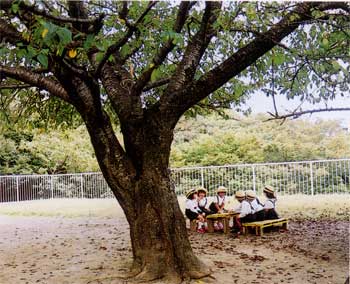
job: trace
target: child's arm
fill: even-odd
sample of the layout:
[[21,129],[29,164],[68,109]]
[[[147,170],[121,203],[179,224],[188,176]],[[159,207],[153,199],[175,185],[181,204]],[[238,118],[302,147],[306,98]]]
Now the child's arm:
[[220,207],[220,210],[223,210],[225,205],[225,203],[223,201]]

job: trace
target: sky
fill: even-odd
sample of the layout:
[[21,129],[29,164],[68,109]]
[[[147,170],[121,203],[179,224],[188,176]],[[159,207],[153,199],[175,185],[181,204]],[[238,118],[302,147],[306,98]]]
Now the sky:
[[[248,101],[247,99],[246,105],[250,107],[253,113],[261,113],[274,112],[272,97],[266,97],[266,95],[260,92],[252,95]],[[310,114],[306,114],[300,117],[302,119],[307,119],[314,120],[318,119],[329,120],[340,120],[343,127],[346,127],[350,129],[350,111],[334,111],[332,112],[326,112]],[[278,111],[281,114],[290,112],[296,108],[300,103],[299,99],[287,100],[284,96],[280,95],[276,97],[276,103]],[[343,98],[339,97],[333,101],[328,103],[328,108],[335,107],[346,107],[350,108],[350,95],[347,95],[347,98]],[[304,111],[305,110],[321,108],[325,107],[325,103],[314,104],[304,103],[302,107]]]

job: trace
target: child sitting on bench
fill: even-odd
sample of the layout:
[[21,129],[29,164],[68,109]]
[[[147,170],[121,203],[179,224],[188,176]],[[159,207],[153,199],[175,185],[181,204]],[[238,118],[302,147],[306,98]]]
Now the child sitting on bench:
[[265,220],[268,220],[279,219],[279,217],[276,211],[276,200],[277,200],[275,192],[272,186],[266,185],[263,191],[267,199],[265,202],[264,208],[265,214]]
[[[242,191],[236,191],[235,194],[235,199],[240,203],[230,211],[237,213],[241,213],[242,209],[242,203],[245,199],[245,193]],[[241,229],[240,215],[238,215],[233,218],[233,227],[231,231],[231,232],[236,233],[240,231]]]
[[[224,209],[225,203],[227,189],[223,186],[219,186],[216,192],[218,194],[214,197],[214,201],[210,204],[209,208],[210,210],[213,214],[218,213],[224,213],[228,211]],[[223,231],[224,227],[222,223],[220,222],[215,222],[214,225],[214,230],[217,231]]]
[[218,194],[214,197],[214,201],[210,204],[209,209],[214,213],[224,213],[225,211],[224,207],[225,205],[225,201],[227,189],[223,186],[219,186],[216,192]]
[[186,205],[185,214],[190,221],[197,220],[198,222],[198,227],[197,232],[202,233],[204,233],[206,229],[205,214],[199,208],[197,198],[197,190],[195,189],[190,189],[186,194]]
[[209,207],[207,195],[207,190],[203,187],[199,187],[198,189],[197,187],[198,201],[198,205],[200,210],[207,216],[214,213],[207,208]]
[[256,195],[256,193],[252,190],[248,190],[246,193],[246,198],[250,204],[253,210],[254,218],[255,220],[253,221],[262,221],[265,219],[265,215],[264,206],[259,200]]

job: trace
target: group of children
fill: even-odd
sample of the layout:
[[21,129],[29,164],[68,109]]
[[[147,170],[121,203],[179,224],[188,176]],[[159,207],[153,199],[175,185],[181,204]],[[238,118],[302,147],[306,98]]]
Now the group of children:
[[[270,186],[266,185],[263,190],[266,197],[266,200],[264,204],[261,203],[252,189],[245,192],[241,191],[235,192],[235,198],[239,203],[231,212],[240,213],[235,216],[232,231],[239,234],[242,230],[242,223],[266,220],[275,219],[279,218],[275,208],[276,208],[276,195],[274,189]],[[208,203],[207,190],[202,187],[189,190],[186,194],[186,208],[185,213],[188,219],[193,220],[197,220],[198,224],[198,232],[203,233],[207,230],[206,217],[211,214],[229,212],[225,208],[226,197],[227,189],[221,185],[216,191],[217,195],[214,197],[212,202]],[[223,230],[223,225],[219,222],[214,224],[214,230]]]

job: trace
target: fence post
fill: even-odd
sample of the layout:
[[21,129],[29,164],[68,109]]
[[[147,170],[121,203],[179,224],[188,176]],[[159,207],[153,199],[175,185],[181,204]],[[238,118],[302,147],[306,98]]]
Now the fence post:
[[311,195],[314,195],[314,191],[313,176],[313,170],[312,163],[311,160],[309,164],[310,166],[310,172],[311,186]]
[[81,176],[81,181],[80,185],[81,191],[81,199],[85,198],[84,197],[83,186],[83,174],[79,175]]
[[16,176],[16,192],[17,202],[19,202],[19,178],[20,177]]
[[201,186],[204,187],[204,170],[205,169],[201,168]]
[[253,189],[255,193],[256,191],[256,181],[255,168],[256,167],[252,166],[253,181]]
[[54,197],[54,188],[53,179],[53,175],[50,175],[51,180],[50,181],[50,185],[51,195],[51,199],[55,198]]

